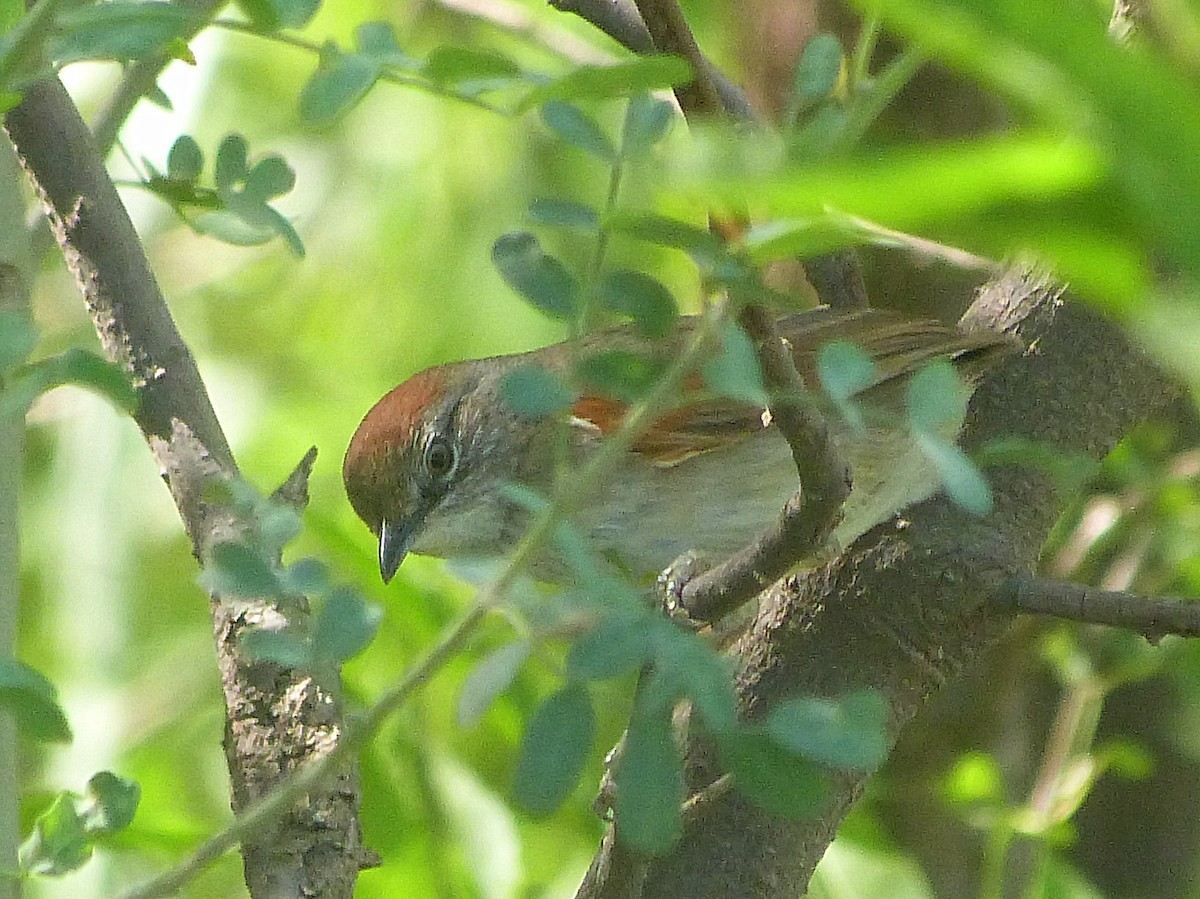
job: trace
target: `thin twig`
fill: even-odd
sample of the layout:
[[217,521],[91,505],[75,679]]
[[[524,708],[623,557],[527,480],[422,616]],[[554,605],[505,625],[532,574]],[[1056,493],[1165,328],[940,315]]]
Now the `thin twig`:
[[1156,598],[1141,596],[1124,591],[1098,589],[1074,583],[1027,576],[1016,576],[1007,581],[991,598],[993,607],[1006,612],[1048,615],[1080,622],[1106,625],[1138,632],[1151,642],[1156,642],[1164,636],[1200,637],[1200,601],[1176,598]]

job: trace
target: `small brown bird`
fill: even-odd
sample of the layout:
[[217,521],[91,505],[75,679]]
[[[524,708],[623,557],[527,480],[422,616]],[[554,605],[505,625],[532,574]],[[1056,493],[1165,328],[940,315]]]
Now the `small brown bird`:
[[[518,541],[529,519],[526,511],[503,494],[504,484],[520,484],[544,491],[550,487],[562,444],[560,421],[522,417],[502,397],[502,382],[514,368],[534,362],[571,383],[571,354],[564,343],[523,354],[440,365],[418,373],[386,394],[367,414],[349,444],[343,471],[347,494],[358,515],[379,538],[379,566],[385,583],[391,579],[409,551],[444,557],[475,557],[501,554]],[[690,549],[716,560],[742,546],[773,521],[798,485],[788,446],[759,406],[707,393],[690,384],[681,404],[660,416],[634,444],[595,494],[584,499],[572,520],[591,550],[639,575],[656,573]],[[858,396],[865,408],[894,412],[869,417],[865,429],[853,429],[831,411],[829,421],[835,443],[852,469],[853,489],[834,539],[843,545],[899,510],[934,493],[940,480],[911,437],[904,416],[904,389],[910,375],[932,360],[949,358],[971,390],[981,373],[1013,346],[1003,335],[965,332],[930,320],[916,321],[882,310],[840,312],[824,308],[781,318],[776,324],[807,383],[814,386],[817,349],[833,339],[854,342],[876,362],[877,381]],[[569,409],[568,444],[571,461],[582,462],[619,426],[627,406],[603,395],[581,395]],[[644,342],[629,327],[600,331],[586,339],[582,354],[618,347],[671,358],[693,324],[685,318],[675,338],[659,344]],[[560,570],[547,558],[534,572],[554,577]],[[958,421],[943,436],[954,440],[962,424]]]

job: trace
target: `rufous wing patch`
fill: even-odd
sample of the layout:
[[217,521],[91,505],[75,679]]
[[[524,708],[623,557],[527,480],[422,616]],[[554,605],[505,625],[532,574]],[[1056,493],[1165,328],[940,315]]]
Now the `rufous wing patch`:
[[[698,455],[730,444],[764,427],[761,410],[749,404],[721,399],[706,398],[668,411],[657,417],[629,448],[657,466],[670,467]],[[602,437],[612,434],[619,428],[630,406],[607,397],[585,396],[572,405],[572,416],[577,426],[586,428]]]

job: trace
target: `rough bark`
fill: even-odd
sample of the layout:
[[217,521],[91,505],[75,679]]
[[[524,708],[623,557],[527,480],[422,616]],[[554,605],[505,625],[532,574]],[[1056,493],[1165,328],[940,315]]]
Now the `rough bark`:
[[[22,103],[6,115],[5,128],[42,199],[64,256],[80,287],[107,356],[127,371],[141,402],[135,416],[171,492],[198,559],[204,561],[217,543],[237,537],[247,525],[229,507],[209,500],[210,484],[236,476],[237,468],[190,351],[176,329],[135,232],[87,128],[59,80],[53,78],[27,90]],[[302,600],[284,606],[271,599],[233,599],[214,596],[211,603],[222,680],[228,711],[225,746],[231,774],[235,812],[268,790],[301,762],[324,753],[342,737],[341,709],[336,675],[315,677],[306,672],[245,659],[236,646],[243,629],[267,620],[299,619],[308,613]],[[356,774],[350,770],[333,783],[313,793],[310,803],[243,846],[247,881],[255,897],[351,896],[356,873],[366,859],[358,831]]]

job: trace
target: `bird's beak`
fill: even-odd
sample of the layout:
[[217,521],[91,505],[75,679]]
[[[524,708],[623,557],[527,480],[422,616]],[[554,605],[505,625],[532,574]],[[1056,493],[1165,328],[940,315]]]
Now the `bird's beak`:
[[379,533],[379,563],[382,580],[386,584],[393,578],[408,552],[416,535],[416,528],[403,524],[396,524],[384,519],[381,523]]

